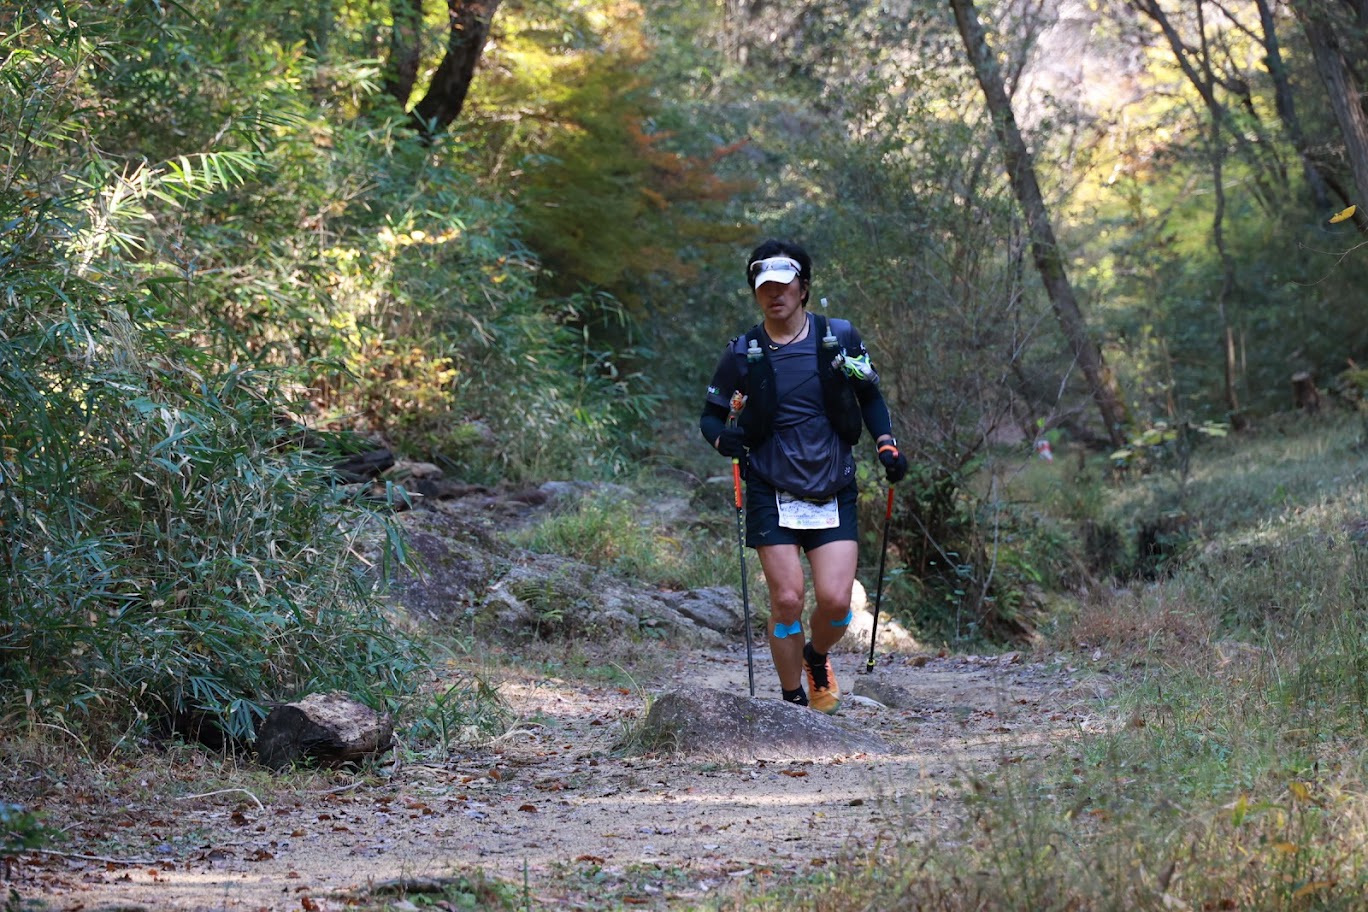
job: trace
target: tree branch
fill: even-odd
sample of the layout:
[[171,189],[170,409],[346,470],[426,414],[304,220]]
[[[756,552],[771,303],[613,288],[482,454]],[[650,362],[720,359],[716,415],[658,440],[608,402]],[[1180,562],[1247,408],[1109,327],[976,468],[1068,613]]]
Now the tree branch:
[[390,38],[390,58],[385,74],[384,91],[395,98],[401,106],[406,106],[416,81],[422,53],[422,10],[423,0],[391,0],[392,24]]

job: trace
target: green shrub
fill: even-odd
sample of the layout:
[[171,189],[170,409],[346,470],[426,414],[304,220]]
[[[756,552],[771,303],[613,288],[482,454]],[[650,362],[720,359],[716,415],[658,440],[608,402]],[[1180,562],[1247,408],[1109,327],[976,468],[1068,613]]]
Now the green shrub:
[[382,555],[396,555],[397,538],[376,512],[331,483],[320,454],[305,452],[284,417],[295,409],[293,377],[215,362],[192,341],[202,336],[156,319],[186,307],[201,290],[189,276],[171,284],[146,269],[150,246],[137,226],[151,221],[154,207],[188,205],[246,180],[251,159],[212,153],[128,169],[105,157],[88,131],[93,110],[79,105],[82,86],[68,74],[86,71],[103,38],[59,17],[31,22],[0,38],[0,142],[11,166],[9,189],[0,194],[0,222],[6,229],[0,260],[0,592],[0,709],[7,731],[27,720],[82,730],[95,743],[107,743],[150,719],[173,726],[187,717],[249,740],[268,702],[316,689],[346,689],[379,704],[404,694],[423,659],[422,646],[390,622],[378,600],[375,574],[358,555],[380,540]]
[[34,814],[22,806],[0,802],[0,855],[11,855],[40,846],[48,837],[48,833]]
[[43,297],[33,285],[0,309],[0,438],[5,442],[0,520],[7,531],[0,605],[0,641],[8,657],[0,677],[5,703],[66,724],[124,724],[135,718],[172,719],[205,712],[235,737],[250,738],[267,702],[319,688],[343,688],[378,701],[406,689],[405,677],[422,659],[422,651],[389,623],[375,597],[373,579],[356,557],[374,514],[331,483],[317,455],[304,452],[276,420],[290,402],[268,375],[230,369],[217,373],[159,333],[138,325],[119,301],[101,301],[99,287],[54,276]]
[[[905,480],[897,486],[890,536],[886,591],[890,611],[904,617],[923,639],[976,645],[1024,641],[1033,637],[1041,620],[1043,591],[1077,579],[1082,572],[1074,537],[1066,525],[1026,504],[1016,502],[1001,488],[983,479],[1000,471],[977,459],[961,473],[950,473],[930,465],[914,463]],[[864,517],[863,526],[871,530],[881,527],[883,518]],[[876,541],[867,535],[866,554],[877,560]]]

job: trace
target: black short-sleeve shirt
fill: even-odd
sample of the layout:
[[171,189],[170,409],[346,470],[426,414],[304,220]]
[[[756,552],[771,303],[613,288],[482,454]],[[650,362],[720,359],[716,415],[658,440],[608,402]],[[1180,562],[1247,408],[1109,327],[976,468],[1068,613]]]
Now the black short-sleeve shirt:
[[[773,433],[759,446],[749,452],[748,468],[775,488],[805,497],[824,499],[832,496],[855,480],[855,465],[850,446],[839,437],[826,415],[817,367],[817,340],[810,330],[801,341],[774,347],[766,335],[761,340],[775,373],[778,407],[772,425]],[[719,362],[708,388],[708,401],[726,407],[742,379],[739,359],[730,345]],[[852,327],[853,342],[859,351],[862,346]]]

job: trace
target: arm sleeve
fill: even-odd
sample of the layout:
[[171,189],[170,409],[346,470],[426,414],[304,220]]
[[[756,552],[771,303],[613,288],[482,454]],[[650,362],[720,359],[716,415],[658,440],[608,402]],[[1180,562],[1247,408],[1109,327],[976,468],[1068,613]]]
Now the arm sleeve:
[[[864,424],[876,440],[879,436],[892,434],[891,416],[880,389],[876,370],[871,381],[854,383]],[[867,351],[859,334],[853,325],[847,324],[849,337],[847,349],[866,356]]]
[[861,404],[861,414],[865,425],[876,440],[879,436],[892,434],[891,417],[885,401],[877,386],[871,384],[856,393]]
[[700,430],[710,447],[719,436],[728,418],[732,393],[738,388],[741,379],[729,344],[719,360],[709,384],[702,414],[699,423]]
[[706,402],[722,407],[725,417],[730,405],[732,394],[740,387],[742,378],[730,343],[718,361],[708,386],[706,397]]
[[713,446],[724,428],[729,410],[708,400],[705,404],[699,423],[699,427],[702,435],[709,445]]

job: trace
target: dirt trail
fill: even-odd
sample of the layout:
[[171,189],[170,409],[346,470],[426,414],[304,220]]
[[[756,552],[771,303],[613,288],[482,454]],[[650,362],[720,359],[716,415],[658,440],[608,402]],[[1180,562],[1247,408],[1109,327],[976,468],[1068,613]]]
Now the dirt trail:
[[[1006,658],[885,656],[875,674],[912,692],[914,709],[892,709],[848,698],[837,718],[842,724],[876,732],[894,747],[894,753],[818,762],[719,764],[674,757],[615,757],[613,745],[641,719],[645,695],[689,681],[742,693],[747,687],[744,651],[660,655],[648,671],[636,670],[636,687],[546,677],[529,667],[505,669],[495,681],[521,721],[495,743],[436,764],[403,765],[387,780],[373,778],[257,804],[245,791],[182,800],[197,791],[193,771],[102,805],[59,794],[40,808],[54,820],[71,822],[63,855],[27,855],[14,864],[12,883],[26,899],[40,899],[52,910],[320,910],[345,908],[344,892],[404,877],[439,878],[477,870],[513,884],[521,902],[536,908],[665,908],[704,900],[749,880],[804,872],[844,849],[866,849],[889,837],[926,834],[954,810],[963,776],[1059,750],[1070,733],[1087,724],[1069,668]],[[834,655],[835,666],[848,691],[864,658],[853,651]],[[756,681],[761,698],[771,698],[773,671],[763,646],[757,653]],[[118,857],[110,851],[110,830],[118,833]]]

